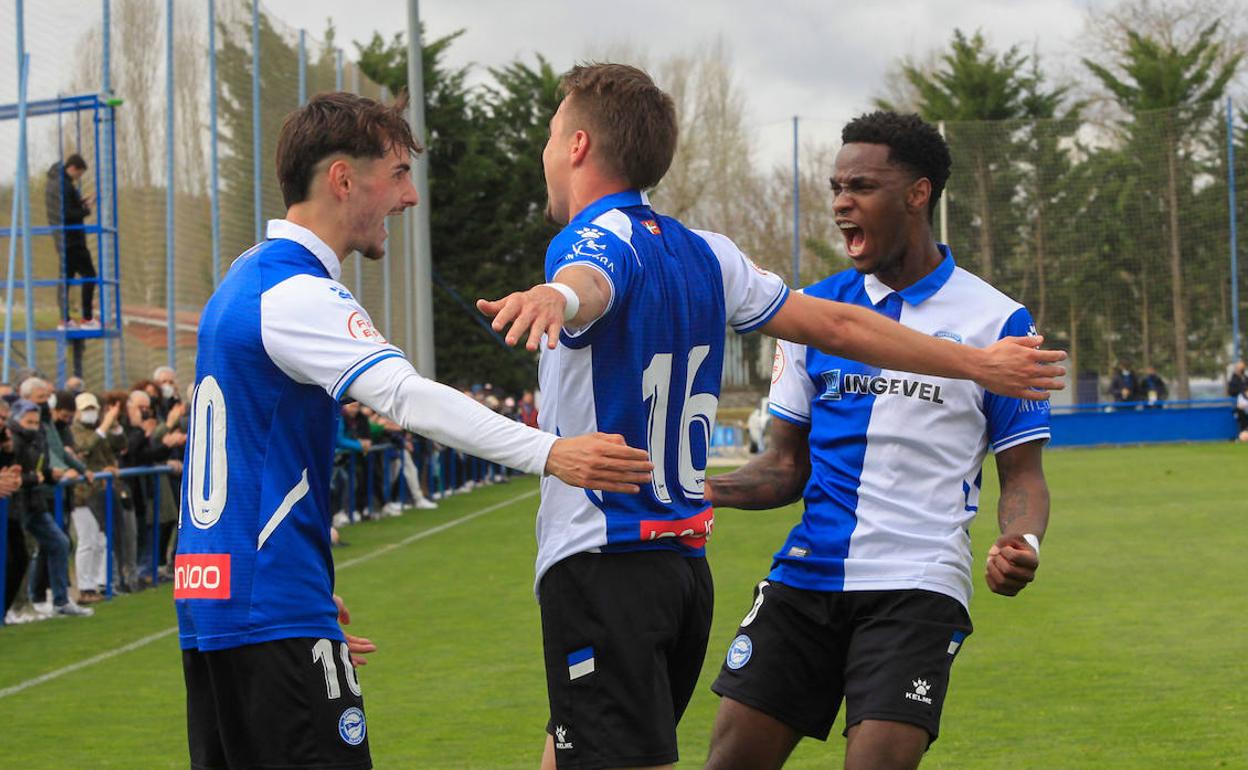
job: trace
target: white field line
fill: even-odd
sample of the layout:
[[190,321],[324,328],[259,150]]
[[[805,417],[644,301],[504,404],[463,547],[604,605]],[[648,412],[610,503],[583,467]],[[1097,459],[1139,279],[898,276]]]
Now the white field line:
[[[15,695],[25,690],[132,651],[164,638],[176,632],[178,627],[172,626],[119,647],[52,671],[10,687],[0,690],[0,699]],[[539,494],[539,490],[533,490],[434,527],[413,534],[396,543],[389,544],[365,555],[347,561],[335,566],[336,572],[371,560],[386,553],[467,522]]]

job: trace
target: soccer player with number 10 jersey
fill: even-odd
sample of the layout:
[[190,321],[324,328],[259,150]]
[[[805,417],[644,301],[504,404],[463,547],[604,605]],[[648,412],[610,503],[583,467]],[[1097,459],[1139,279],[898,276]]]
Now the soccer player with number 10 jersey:
[[352,293],[339,281],[342,261],[355,250],[373,260],[384,256],[386,218],[418,203],[410,174],[411,153],[419,151],[398,104],[388,106],[343,92],[319,95],[287,117],[277,144],[277,171],[288,214],[268,223],[267,238],[237,258],[203,310],[199,326],[195,383],[182,497],[174,595],[183,653],[190,755],[192,768],[297,767],[371,768],[361,689],[353,665],[370,644],[344,635],[338,623],[349,620],[333,593],[334,575],[330,544],[329,481],[340,399],[353,398],[415,432],[486,459],[533,473],[548,473],[570,485],[628,495],[650,480],[646,452],[627,448],[620,437],[597,433],[565,439],[504,418],[451,389],[421,377],[398,348],[386,341]]

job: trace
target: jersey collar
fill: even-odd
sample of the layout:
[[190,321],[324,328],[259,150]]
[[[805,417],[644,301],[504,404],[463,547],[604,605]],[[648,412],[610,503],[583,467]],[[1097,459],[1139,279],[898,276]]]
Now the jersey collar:
[[646,193],[636,190],[627,190],[621,192],[610,194],[601,198],[587,206],[572,219],[569,225],[579,223],[592,221],[605,212],[614,209],[638,206],[649,206],[650,202]]
[[[913,306],[918,306],[939,291],[951,277],[956,266],[950,249],[946,244],[937,243],[937,247],[944,256],[943,260],[934,270],[912,285],[898,292],[905,302]],[[864,277],[864,288],[872,303],[877,304],[895,290],[884,284],[875,274],[869,274]]]
[[306,228],[284,219],[272,219],[267,222],[266,238],[270,240],[279,239],[294,241],[302,246],[318,258],[333,280],[339,280],[341,273],[341,262],[334,251],[310,230]]

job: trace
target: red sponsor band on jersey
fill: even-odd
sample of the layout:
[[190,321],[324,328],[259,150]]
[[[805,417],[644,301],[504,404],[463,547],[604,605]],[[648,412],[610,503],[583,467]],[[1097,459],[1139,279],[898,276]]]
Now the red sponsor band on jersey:
[[181,554],[176,557],[174,573],[174,599],[207,599],[228,600],[231,595],[230,570],[230,553],[222,554]]
[[672,537],[676,538],[684,545],[694,548],[703,548],[711,534],[714,522],[713,508],[709,507],[696,515],[681,520],[641,520],[640,525],[640,540],[647,541]]

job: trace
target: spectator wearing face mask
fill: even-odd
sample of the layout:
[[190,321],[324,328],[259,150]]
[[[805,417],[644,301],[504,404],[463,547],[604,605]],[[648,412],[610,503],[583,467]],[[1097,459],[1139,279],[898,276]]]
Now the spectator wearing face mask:
[[[22,485],[13,498],[13,507],[21,518],[23,526],[37,542],[40,552],[46,556],[45,568],[48,583],[51,587],[53,612],[60,615],[75,616],[92,615],[92,610],[75,604],[68,597],[68,562],[69,538],[56,524],[51,511],[52,487],[54,480],[46,432],[40,424],[40,407],[31,400],[22,399],[15,403],[8,427],[13,434],[13,445],[16,462],[21,467]],[[30,575],[29,581],[33,586],[37,581]]]
[[[126,467],[140,467],[165,464],[171,467],[175,476],[181,473],[183,452],[187,435],[179,427],[185,409],[180,402],[174,405],[164,420],[158,420],[154,412],[153,401],[147,390],[136,389],[129,395],[126,428],[127,449],[124,462]],[[157,551],[165,553],[172,538],[177,518],[177,500],[167,477],[136,477],[129,479],[135,505],[137,532],[137,550],[141,573],[151,571],[150,559],[146,558],[152,546],[151,540],[153,496],[159,494],[160,545]],[[147,385],[157,387],[149,381]]]
[[156,386],[158,394],[153,400],[153,408],[158,419],[163,420],[167,417],[170,411],[176,404],[181,403],[181,399],[174,369],[168,366],[160,366],[155,369],[151,380]]
[[[120,507],[114,509],[114,533],[113,544],[116,569],[113,576],[115,590],[125,593],[140,590],[142,586],[137,574],[137,533],[136,504],[129,480],[120,480],[114,483],[115,499],[121,503]],[[117,424],[105,431],[113,445],[121,468],[131,467],[128,438],[126,433],[129,417],[129,394],[125,391],[109,391],[102,394],[100,399],[103,415],[115,407],[120,415]]]
[[[22,383],[21,392],[40,408],[40,427],[45,437],[54,482],[71,481],[85,474],[87,469],[79,460],[71,448],[66,446],[66,438],[70,438],[69,425],[74,412],[73,399],[67,394],[54,394],[49,383],[37,377],[30,377]],[[42,603],[50,587],[48,576],[52,573],[48,561],[51,554],[48,549],[40,548],[29,572],[28,590],[33,604]],[[50,488],[46,491],[48,496],[47,507],[55,522],[54,490]]]
[[[7,554],[5,558],[5,593],[0,610],[0,617],[4,616],[18,593],[28,562],[28,556],[20,517],[10,507],[6,532]],[[8,426],[11,412],[9,402],[0,397],[0,498],[10,498],[21,489],[22,483],[21,467],[15,463],[12,438]]]
[[[99,602],[107,585],[107,540],[105,528],[107,485],[102,481],[74,486],[72,498],[72,516],[78,540],[75,560],[80,603]],[[72,426],[74,441],[82,460],[91,472],[114,472],[118,471],[118,452],[125,448],[125,435],[116,429],[121,411],[121,403],[115,402],[102,412],[100,403],[94,394],[82,393],[76,399],[77,414]],[[115,496],[118,485],[114,484],[114,514],[121,510],[120,500]]]

